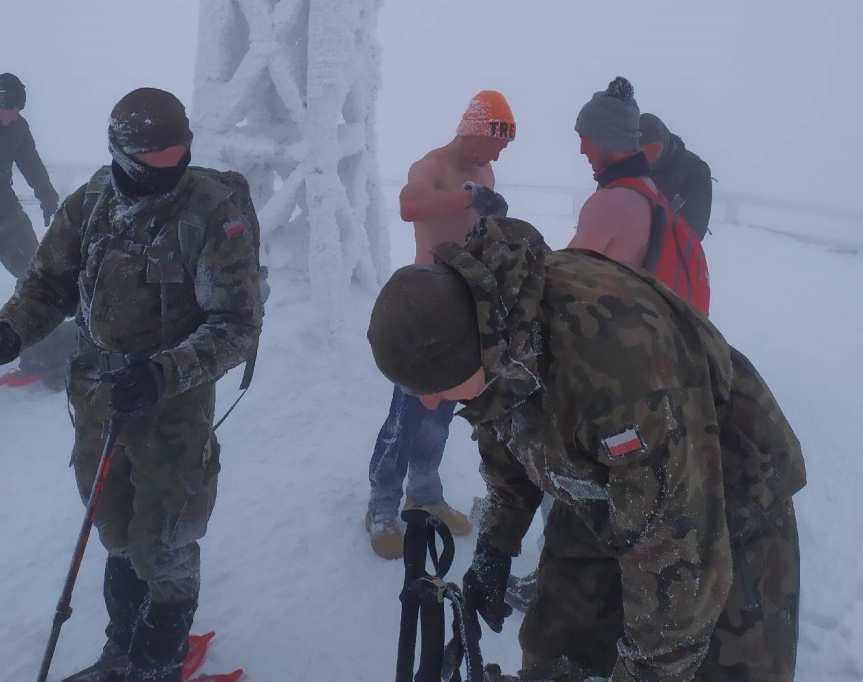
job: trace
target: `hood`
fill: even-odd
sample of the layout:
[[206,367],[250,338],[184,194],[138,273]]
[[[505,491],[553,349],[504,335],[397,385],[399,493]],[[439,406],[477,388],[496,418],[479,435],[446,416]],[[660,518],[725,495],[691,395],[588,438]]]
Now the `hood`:
[[459,413],[473,425],[494,419],[519,406],[543,387],[539,372],[543,327],[541,307],[545,277],[545,255],[549,250],[541,234],[527,222],[511,218],[489,217],[479,221],[463,246],[450,242],[439,245],[433,252],[437,261],[457,271],[467,283],[475,300],[480,336],[482,363],[489,383],[482,394],[469,402]]

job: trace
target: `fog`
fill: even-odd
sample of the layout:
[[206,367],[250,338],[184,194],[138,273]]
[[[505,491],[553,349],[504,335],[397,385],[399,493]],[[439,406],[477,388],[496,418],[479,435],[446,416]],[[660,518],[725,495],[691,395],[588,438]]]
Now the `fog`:
[[[511,1],[389,0],[381,13],[379,36],[383,46],[383,88],[379,102],[379,152],[384,178],[403,179],[410,163],[434,145],[447,143],[472,92],[484,88],[498,88],[509,97],[519,124],[519,137],[500,160],[498,175],[505,182],[586,186],[591,181],[588,166],[580,156],[573,124],[580,106],[617,74],[632,80],[641,110],[655,112],[712,166],[719,188],[814,203],[863,213],[854,162],[863,147],[859,77],[863,4],[852,0],[816,2],[674,1],[589,3],[572,0]],[[191,103],[198,5],[193,0],[133,2],[50,0],[15,1],[4,17],[4,38],[0,46],[0,71],[15,71],[27,83],[30,100],[26,113],[48,162],[98,163],[105,158],[104,126],[112,104],[128,90],[141,85],[161,86]]]

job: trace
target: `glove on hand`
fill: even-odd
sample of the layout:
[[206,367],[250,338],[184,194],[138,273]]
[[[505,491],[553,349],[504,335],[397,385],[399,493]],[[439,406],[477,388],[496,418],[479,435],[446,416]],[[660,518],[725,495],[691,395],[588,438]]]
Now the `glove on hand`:
[[467,207],[475,209],[480,217],[493,216],[497,216],[506,217],[508,210],[508,205],[503,196],[489,188],[474,182],[469,181],[464,184],[465,191],[471,192],[471,200]]
[[21,349],[21,339],[8,323],[0,321],[0,365],[6,364],[16,359],[20,353]]
[[141,412],[153,407],[161,400],[164,389],[164,379],[161,366],[157,363],[149,360],[131,365],[122,369],[104,373],[101,377],[103,381],[113,384],[111,395],[111,405],[115,411],[126,414]]
[[42,214],[43,212],[44,226],[49,227],[54,215],[58,209],[57,203],[51,204],[42,203],[41,206]]
[[512,558],[479,540],[476,548],[472,565],[463,578],[463,591],[467,608],[476,610],[494,632],[501,633],[504,619],[512,613],[511,607],[505,603],[504,599],[512,562]]

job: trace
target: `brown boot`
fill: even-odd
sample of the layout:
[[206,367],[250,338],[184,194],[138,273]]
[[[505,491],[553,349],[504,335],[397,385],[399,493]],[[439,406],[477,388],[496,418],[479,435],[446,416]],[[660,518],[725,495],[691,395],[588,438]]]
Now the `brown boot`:
[[376,516],[368,511],[365,520],[365,526],[370,536],[371,547],[376,554],[384,559],[393,560],[401,558],[403,554],[403,534],[395,519]]
[[405,509],[421,509],[426,511],[430,514],[437,517],[446,524],[454,536],[464,536],[469,535],[472,531],[473,527],[468,517],[464,514],[450,507],[446,501],[442,500],[436,503],[421,505],[413,503],[409,498],[405,503]]

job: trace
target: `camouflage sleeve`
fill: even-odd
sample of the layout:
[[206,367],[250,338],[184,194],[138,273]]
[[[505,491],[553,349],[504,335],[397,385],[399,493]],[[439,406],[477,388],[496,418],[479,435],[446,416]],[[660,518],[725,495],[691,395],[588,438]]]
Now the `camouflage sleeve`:
[[204,322],[189,336],[172,348],[157,353],[151,358],[162,366],[166,383],[166,395],[173,396],[205,383],[216,381],[229,370],[243,362],[254,350],[260,333],[263,315],[258,277],[257,255],[254,246],[252,231],[244,222],[241,210],[231,204],[226,204],[213,214],[208,226],[206,240],[198,259],[195,280],[195,291],[197,302],[206,317]]
[[529,480],[524,468],[513,456],[505,445],[489,429],[477,428],[477,435],[482,462],[480,470],[488,489],[478,541],[487,543],[506,554],[516,556],[520,553],[521,543],[542,500],[543,492]]
[[714,627],[723,609],[733,579],[729,537],[726,525],[723,475],[716,414],[710,391],[694,388],[655,391],[643,398],[617,407],[599,419],[592,420],[583,436],[608,471],[609,521],[621,571],[624,617],[624,636],[618,646],[619,656],[610,681],[615,682],[686,682],[693,679],[708,650]]
[[21,142],[16,150],[15,161],[17,166],[28,183],[33,189],[36,197],[42,205],[56,208],[58,201],[58,195],[51,182],[45,166],[36,149],[29,125],[24,125]]
[[41,242],[26,274],[18,283],[12,297],[0,310],[0,319],[7,321],[21,338],[23,347],[28,347],[45,337],[67,317],[74,315],[78,304],[77,280],[81,262],[81,243],[80,228],[84,186],[67,198],[53,220]]

